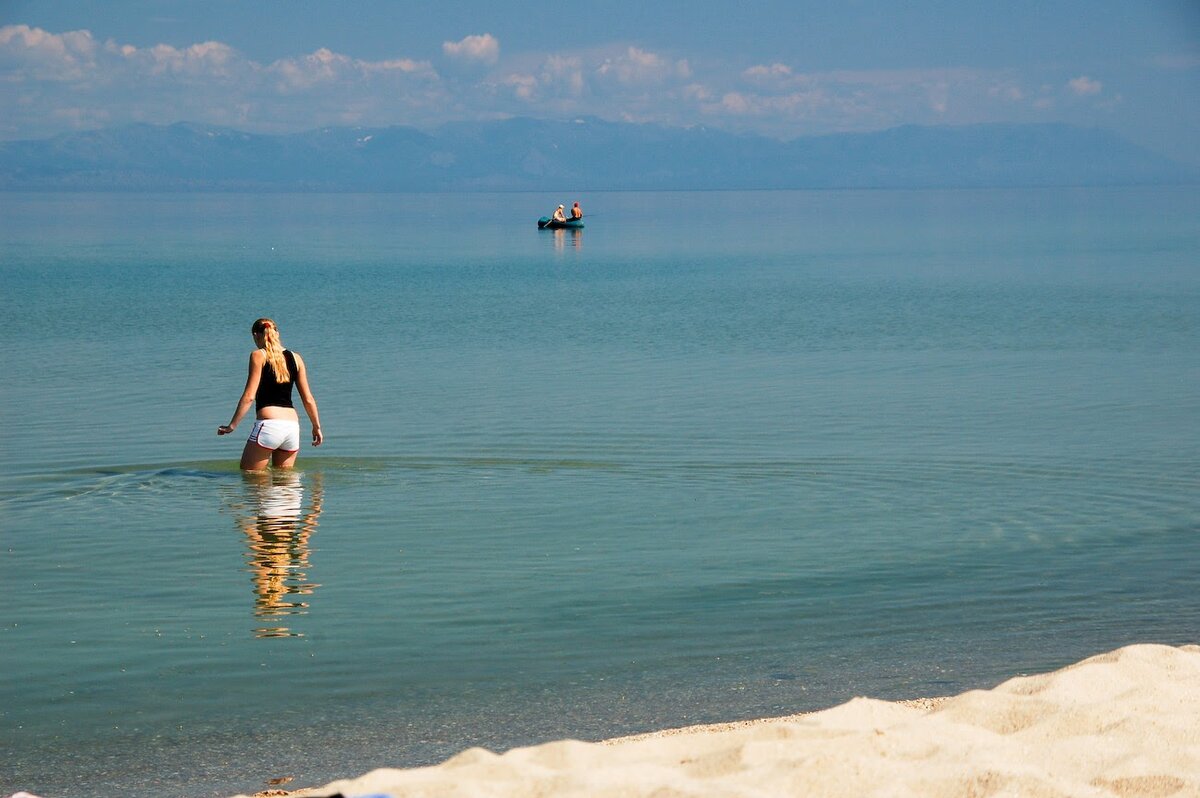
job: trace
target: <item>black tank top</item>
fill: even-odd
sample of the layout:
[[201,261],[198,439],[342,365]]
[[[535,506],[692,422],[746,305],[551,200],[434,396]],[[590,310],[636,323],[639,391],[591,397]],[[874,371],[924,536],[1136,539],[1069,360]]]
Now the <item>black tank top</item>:
[[292,392],[297,372],[296,360],[291,350],[284,350],[283,355],[292,379],[287,382],[278,382],[269,361],[262,366],[259,385],[255,397],[256,406],[260,408],[265,406],[294,407],[292,399]]

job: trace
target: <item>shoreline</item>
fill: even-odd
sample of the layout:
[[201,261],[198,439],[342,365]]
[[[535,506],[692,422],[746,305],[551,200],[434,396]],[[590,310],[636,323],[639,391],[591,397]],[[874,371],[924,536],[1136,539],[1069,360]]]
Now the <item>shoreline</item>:
[[[833,709],[836,705],[823,709],[785,715],[667,728],[616,737],[585,743],[602,746],[617,746],[628,743],[665,738],[688,734],[716,734],[740,730],[780,722],[794,722],[829,709]],[[273,788],[254,793],[250,798],[317,798],[324,795],[321,788],[309,787],[290,790]],[[923,711],[929,711],[954,697],[950,696],[895,700],[890,703]],[[416,770],[421,768],[407,768],[403,770]],[[233,798],[248,798],[240,795]],[[439,767],[435,765],[426,767]]]
[[876,795],[901,796],[1027,795],[1137,798],[1200,795],[1200,645],[1135,644],[1094,656],[1052,672],[1012,678],[989,690],[972,690],[953,696],[893,701],[859,698],[828,709],[785,716],[659,730],[591,743],[563,740],[497,753],[472,747],[432,767],[375,770],[358,777],[302,789],[269,788],[244,798],[327,798],[334,795],[357,796],[479,795],[646,796]]

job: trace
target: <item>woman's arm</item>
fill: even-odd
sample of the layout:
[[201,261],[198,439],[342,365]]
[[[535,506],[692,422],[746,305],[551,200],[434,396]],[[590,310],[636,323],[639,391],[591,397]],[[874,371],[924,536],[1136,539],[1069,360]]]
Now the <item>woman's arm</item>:
[[246,385],[237,405],[230,424],[219,427],[217,431],[218,435],[225,435],[233,432],[253,403],[261,377],[261,372],[265,357],[261,350],[255,350],[250,356]]
[[312,445],[319,446],[323,442],[323,438],[317,404],[308,384],[306,367],[300,355],[293,352],[298,371],[296,383],[302,401],[312,426]]

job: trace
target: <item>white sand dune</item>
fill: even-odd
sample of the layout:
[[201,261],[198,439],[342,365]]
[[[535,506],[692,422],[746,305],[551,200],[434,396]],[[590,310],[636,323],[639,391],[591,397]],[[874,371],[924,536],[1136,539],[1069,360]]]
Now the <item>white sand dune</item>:
[[932,710],[862,698],[822,712],[755,723],[688,729],[599,743],[560,741],[498,754],[471,748],[437,766],[404,770],[386,769],[293,794],[299,796],[367,796],[462,798],[569,796],[670,798],[728,796],[763,798],[778,796],[874,796],[926,798],[981,796],[1057,797],[1062,796],[1200,796],[1200,646],[1133,645],[1044,675],[1015,678],[987,691],[971,691],[936,704]]

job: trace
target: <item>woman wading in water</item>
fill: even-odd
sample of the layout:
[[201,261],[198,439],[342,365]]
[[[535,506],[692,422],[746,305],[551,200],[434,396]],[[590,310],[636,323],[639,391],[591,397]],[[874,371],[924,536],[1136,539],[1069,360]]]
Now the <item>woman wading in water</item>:
[[271,319],[261,318],[253,323],[251,330],[257,349],[251,353],[246,384],[229,425],[218,427],[217,435],[225,435],[233,432],[253,402],[256,407],[256,419],[242,454],[240,466],[244,470],[263,470],[270,463],[279,469],[294,466],[300,446],[299,420],[292,399],[293,386],[298,387],[301,399],[312,426],[312,445],[319,446],[323,441],[317,405],[308,384],[306,367],[300,354],[283,349],[276,325]]

